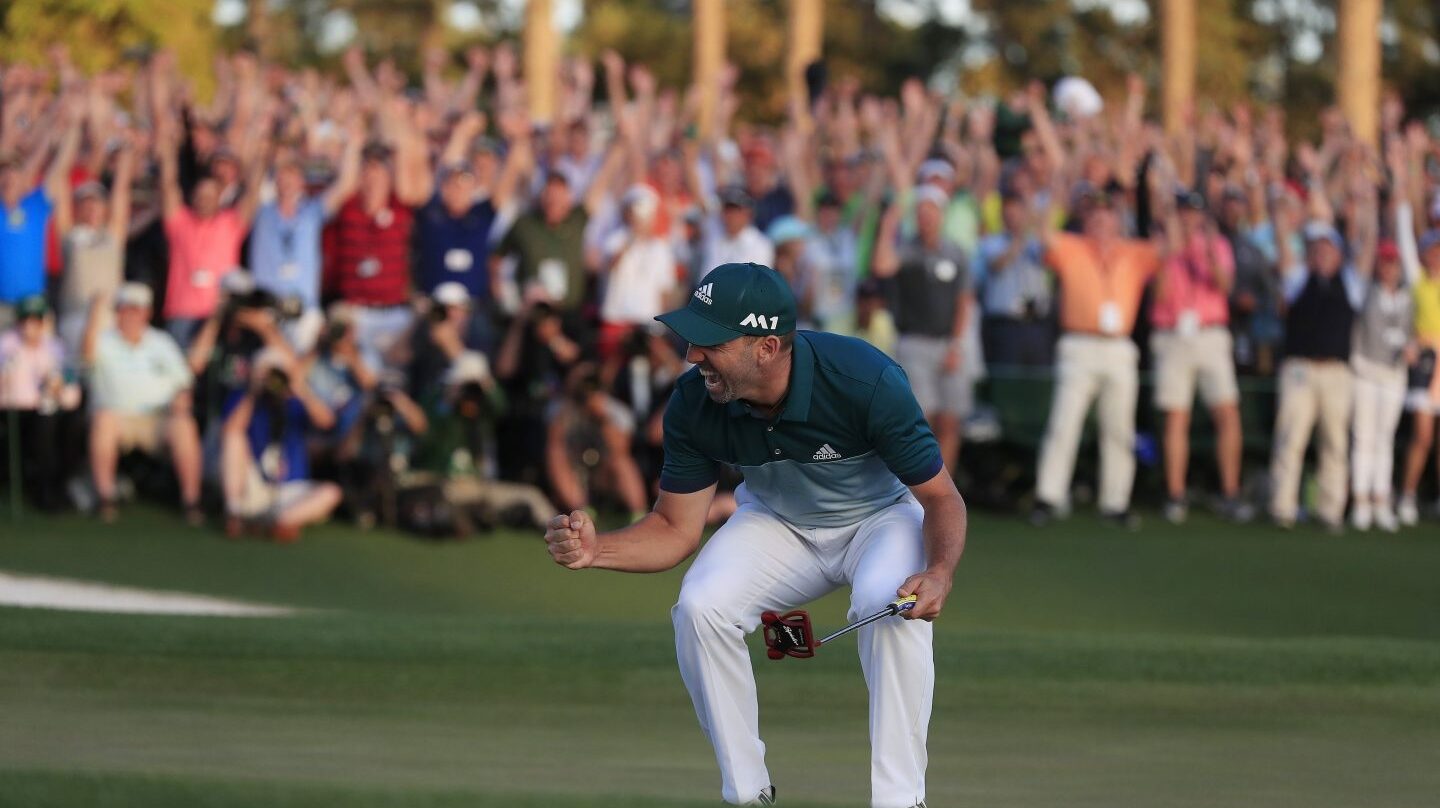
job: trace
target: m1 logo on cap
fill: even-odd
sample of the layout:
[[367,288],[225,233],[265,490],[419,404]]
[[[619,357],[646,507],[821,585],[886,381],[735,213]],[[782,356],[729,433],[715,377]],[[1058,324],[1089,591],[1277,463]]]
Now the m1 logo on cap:
[[711,296],[713,289],[713,283],[707,283],[697,288],[694,293],[694,297],[709,305],[713,304],[713,300]]
[[767,316],[750,313],[740,323],[740,327],[751,327],[769,330],[778,330],[778,316],[770,316],[767,323]]

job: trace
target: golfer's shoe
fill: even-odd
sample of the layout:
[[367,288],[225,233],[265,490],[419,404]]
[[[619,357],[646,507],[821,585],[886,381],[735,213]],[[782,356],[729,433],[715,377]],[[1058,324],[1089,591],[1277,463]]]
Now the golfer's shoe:
[[772,785],[761,791],[755,799],[749,802],[744,805],[755,806],[772,805],[776,804],[776,788]]

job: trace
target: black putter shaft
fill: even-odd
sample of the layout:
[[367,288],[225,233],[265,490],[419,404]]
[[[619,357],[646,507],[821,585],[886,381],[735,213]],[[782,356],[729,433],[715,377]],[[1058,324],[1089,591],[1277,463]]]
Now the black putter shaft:
[[913,608],[917,600],[916,596],[912,595],[897,600],[876,613],[861,619],[823,638],[816,643],[817,647],[871,623]]

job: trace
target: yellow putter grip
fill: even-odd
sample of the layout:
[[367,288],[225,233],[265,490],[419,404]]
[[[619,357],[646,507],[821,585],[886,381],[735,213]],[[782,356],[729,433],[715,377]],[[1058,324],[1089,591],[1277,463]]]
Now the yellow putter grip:
[[913,609],[918,601],[918,596],[913,594],[912,595],[897,599],[891,605],[895,614]]

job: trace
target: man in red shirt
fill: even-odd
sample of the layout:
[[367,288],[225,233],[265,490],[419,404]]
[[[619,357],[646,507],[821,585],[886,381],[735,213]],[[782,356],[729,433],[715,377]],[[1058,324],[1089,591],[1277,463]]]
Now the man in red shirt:
[[353,308],[359,347],[374,360],[384,361],[409,332],[414,317],[408,305],[411,286],[409,261],[414,209],[428,200],[433,183],[422,139],[407,126],[396,126],[395,145],[373,141],[363,151],[359,190],[339,209],[333,224],[334,261],[328,281],[338,297]]

